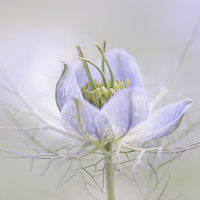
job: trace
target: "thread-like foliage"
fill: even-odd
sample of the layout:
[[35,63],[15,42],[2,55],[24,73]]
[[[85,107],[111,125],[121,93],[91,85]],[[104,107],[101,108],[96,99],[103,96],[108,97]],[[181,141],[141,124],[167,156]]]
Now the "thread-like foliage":
[[[104,195],[106,191],[105,180],[105,175],[108,169],[112,170],[112,179],[122,176],[131,181],[135,186],[140,199],[152,199],[153,194],[157,196],[157,199],[161,199],[166,194],[170,176],[160,192],[158,187],[163,178],[159,173],[160,169],[175,160],[181,158],[182,154],[200,146],[200,142],[195,142],[188,135],[194,133],[199,132],[200,126],[200,117],[198,117],[200,110],[198,105],[186,114],[183,126],[173,134],[163,138],[150,141],[143,144],[143,146],[138,146],[132,143],[126,144],[118,141],[110,153],[101,147],[97,147],[83,140],[76,138],[68,133],[60,126],[52,121],[51,118],[38,110],[16,85],[3,68],[0,69],[1,81],[0,86],[2,92],[7,96],[1,98],[0,102],[4,113],[0,122],[0,126],[1,134],[9,133],[17,135],[20,140],[15,143],[1,142],[5,146],[0,149],[2,157],[15,158],[26,158],[31,160],[31,169],[35,160],[46,160],[46,165],[40,175],[44,175],[53,164],[60,165],[66,165],[66,169],[56,187],[57,189],[63,186],[67,182],[79,175],[83,182],[83,187],[92,198],[96,199],[91,191],[94,189],[99,191],[99,195]],[[187,77],[200,76],[200,70],[189,74],[179,73],[187,53],[190,49],[192,44],[196,41],[199,35],[198,31],[200,22],[199,20],[187,43],[173,72],[163,83],[155,86],[151,86],[151,90],[157,90],[159,85],[160,90],[151,102],[151,109],[154,110],[166,101],[172,96],[183,96],[187,95],[190,97],[195,96],[200,100],[200,95],[199,91],[193,92],[183,90],[177,91],[173,91],[170,87],[175,81]],[[57,137],[48,136],[48,134],[63,135],[62,139],[54,139]],[[111,155],[113,158],[112,164],[108,159]],[[188,83],[193,89],[194,83]],[[105,159],[108,162],[104,163]]]

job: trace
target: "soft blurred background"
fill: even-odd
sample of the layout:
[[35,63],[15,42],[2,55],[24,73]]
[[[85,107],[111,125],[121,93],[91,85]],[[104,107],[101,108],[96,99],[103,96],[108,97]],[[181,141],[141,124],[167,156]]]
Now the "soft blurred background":
[[[143,73],[146,87],[150,100],[160,88],[153,87],[169,75],[176,66],[200,16],[200,0],[145,0],[141,1],[131,0],[103,0],[99,1],[93,0],[33,0],[0,0],[0,62],[18,86],[29,99],[41,112],[45,112],[51,115],[59,116],[59,112],[56,106],[54,98],[55,85],[60,75],[60,60],[75,64],[77,56],[75,44],[80,44],[86,56],[95,61],[99,57],[99,53],[93,44],[93,40],[101,45],[104,36],[107,42],[107,50],[114,48],[122,48],[135,57],[139,64]],[[31,160],[0,158],[0,199],[4,200],[49,199],[47,200],[67,199],[71,200],[78,199],[92,199],[86,191],[81,191],[82,187],[79,179],[75,178],[59,189],[55,188],[64,170],[52,166],[44,176],[40,176],[44,162],[36,161],[32,171],[29,170]],[[165,181],[171,171],[171,178],[165,193],[169,194],[162,199],[185,199],[198,200],[200,195],[200,162],[199,149],[194,149],[168,165],[163,171]],[[192,98],[196,103],[191,110],[199,110],[200,75],[196,72],[200,72],[200,39],[197,38],[184,56],[180,73],[185,74],[171,85],[171,90],[183,92],[180,97],[177,92],[163,103],[170,103],[186,97]],[[133,185],[120,177],[116,182],[117,200],[124,199],[134,199]],[[6,131],[0,130],[1,148],[10,149],[1,143],[6,141],[13,144],[20,143],[19,134],[11,134],[7,135]],[[190,139],[194,139],[193,142],[200,142],[200,137],[197,130],[196,134],[190,135]],[[1,110],[1,125],[7,119]],[[98,191],[95,196],[98,199],[107,199],[104,194],[102,198]],[[8,100],[5,93],[1,91],[0,98]],[[13,99],[12,103],[17,105],[17,100]],[[194,112],[196,118],[199,113]],[[197,36],[200,30],[197,28]]]

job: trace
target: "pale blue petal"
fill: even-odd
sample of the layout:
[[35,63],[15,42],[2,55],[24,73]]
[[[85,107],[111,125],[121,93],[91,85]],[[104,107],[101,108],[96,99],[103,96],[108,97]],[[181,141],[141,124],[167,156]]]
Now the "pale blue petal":
[[[143,81],[141,72],[138,64],[134,58],[125,51],[121,49],[113,49],[105,54],[106,57],[112,69],[114,76],[114,80],[119,79],[123,82],[125,83],[127,77],[128,79],[129,77],[130,85],[129,87],[132,88],[136,86],[138,87],[142,87],[143,85]],[[110,75],[106,63],[105,65],[106,79],[109,80],[110,80]],[[99,58],[97,64],[97,65],[101,67],[102,60],[103,59]]]
[[79,100],[78,99],[74,99],[70,101],[63,107],[63,108],[61,112],[61,122],[63,126],[68,132],[77,137],[88,140],[92,142],[97,145],[102,145],[108,142],[112,142],[114,138],[112,128],[110,123],[106,117],[101,113],[100,109],[97,108],[88,102],[83,99]]
[[59,109],[60,111],[64,105],[70,100],[73,98],[82,98],[82,95],[80,90],[77,84],[74,73],[72,67],[68,64],[63,63],[62,65],[64,66],[63,69],[64,69],[57,83],[56,88],[56,102]]
[[119,91],[112,97],[109,100],[101,109],[104,114],[109,120],[112,125],[114,134],[115,136],[115,140],[124,137],[130,129],[141,123],[146,120],[149,115],[149,104],[145,94],[144,90],[143,90],[139,88],[135,88],[133,89],[121,90]]
[[138,136],[138,134],[140,135],[135,138],[135,141],[143,142],[165,136],[171,133],[177,129],[181,121],[183,116],[186,111],[193,103],[192,99],[187,98],[179,102],[163,107],[154,112],[149,118],[144,126],[144,127],[141,128],[137,134]]

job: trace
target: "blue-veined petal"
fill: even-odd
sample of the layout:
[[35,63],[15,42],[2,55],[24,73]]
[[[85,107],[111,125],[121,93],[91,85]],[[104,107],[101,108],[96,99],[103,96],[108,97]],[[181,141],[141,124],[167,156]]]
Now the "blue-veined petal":
[[188,108],[192,106],[193,101],[191,99],[187,98],[183,100],[178,102],[161,108],[154,112],[149,118],[144,126],[133,134],[132,140],[135,134],[135,136],[134,141],[143,142],[165,136],[169,134],[177,129],[182,119],[184,114]]
[[[143,85],[143,81],[141,72],[138,64],[134,58],[125,51],[121,49],[113,49],[105,54],[106,57],[112,69],[114,76],[114,80],[119,79],[123,82],[125,83],[126,82],[126,78],[129,78],[129,83],[130,81],[129,87],[132,88],[136,86],[138,87],[142,87]],[[110,80],[110,75],[107,67],[105,62],[105,68],[106,76],[107,80]],[[97,64],[99,66],[101,66],[102,60],[103,59],[99,58]]]
[[143,90],[139,88],[133,88],[135,89],[130,89],[118,91],[113,97],[111,97],[107,103],[101,109],[104,114],[109,120],[112,125],[114,134],[115,136],[115,140],[120,138],[124,136],[131,129],[137,125],[141,123],[147,119],[149,115],[149,105],[144,90]]
[[111,125],[107,118],[101,113],[100,109],[97,108],[88,102],[83,99],[74,99],[70,101],[63,107],[63,108],[61,112],[61,122],[64,128],[70,133],[80,138],[89,140],[94,143],[98,145],[102,145],[108,142],[113,141],[114,137]]
[[56,88],[56,102],[59,109],[61,111],[62,108],[66,103],[67,102],[73,98],[82,98],[82,95],[80,90],[77,84],[76,80],[72,67],[68,64],[63,63],[62,65],[65,66],[62,68],[64,68],[62,73],[57,83]]

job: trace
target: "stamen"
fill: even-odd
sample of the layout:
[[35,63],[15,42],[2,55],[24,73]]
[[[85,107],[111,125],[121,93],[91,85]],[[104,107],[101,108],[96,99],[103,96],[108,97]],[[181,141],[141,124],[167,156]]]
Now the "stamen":
[[119,87],[117,83],[115,82],[114,83],[113,88],[116,92],[119,88]]
[[100,89],[102,87],[102,83],[101,83],[97,85]]
[[107,101],[107,99],[102,95],[100,98],[100,107],[102,107]]
[[129,79],[127,77],[126,80],[125,85],[127,89],[129,86]]
[[83,85],[81,88],[82,95],[84,96],[85,87]]
[[99,100],[101,96],[101,92],[100,88],[99,88],[95,89],[95,90],[90,92],[92,104],[99,108],[100,108],[99,101]]
[[119,89],[124,89],[124,83],[122,81],[119,86],[121,88]]
[[91,102],[91,97],[89,91],[86,89],[85,88],[83,95],[86,100],[90,102]]
[[108,91],[105,87],[101,87],[101,91],[106,98],[109,99],[110,96]]
[[110,96],[114,95],[116,92],[114,89],[110,88],[109,91]]
[[88,89],[89,83],[90,82],[86,82],[85,85],[85,89]]
[[115,81],[119,84],[121,84],[121,83],[120,79],[118,79]]

